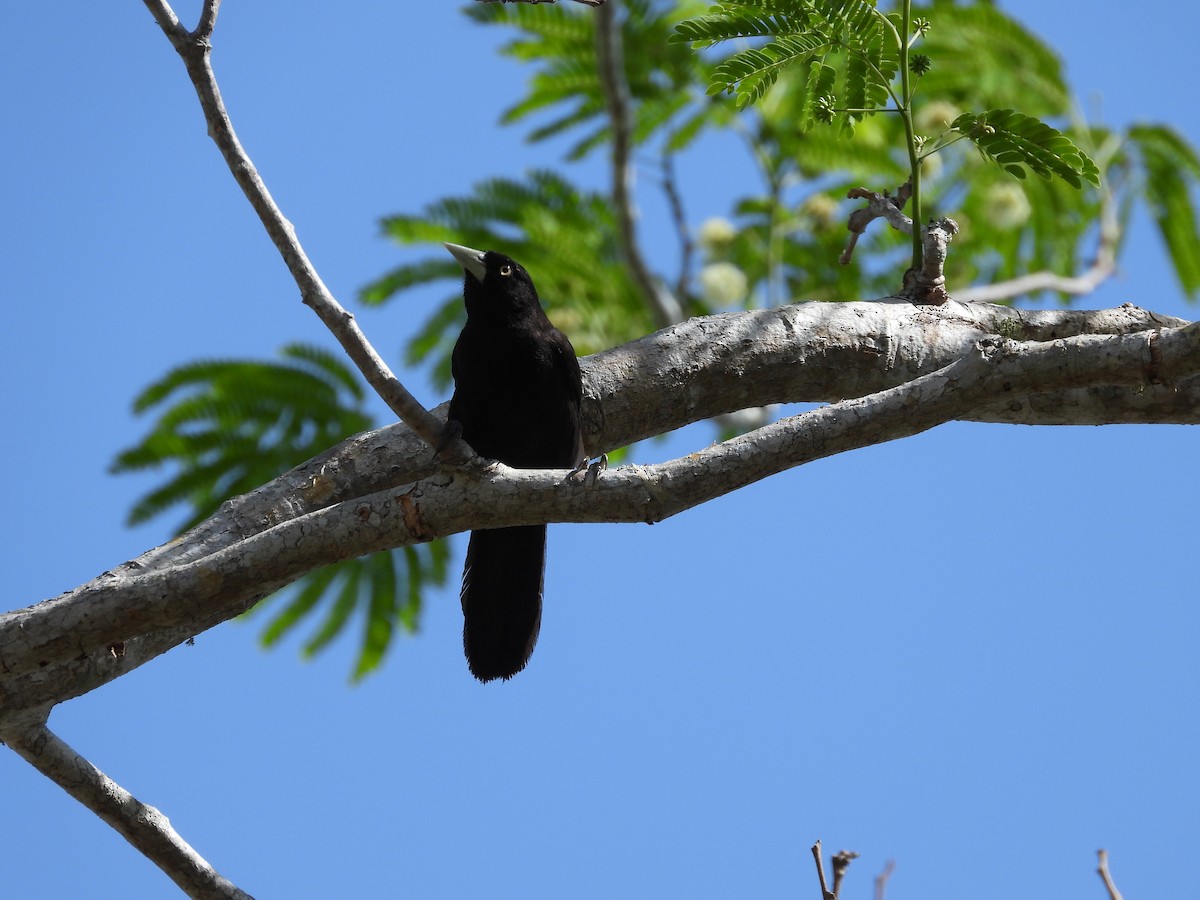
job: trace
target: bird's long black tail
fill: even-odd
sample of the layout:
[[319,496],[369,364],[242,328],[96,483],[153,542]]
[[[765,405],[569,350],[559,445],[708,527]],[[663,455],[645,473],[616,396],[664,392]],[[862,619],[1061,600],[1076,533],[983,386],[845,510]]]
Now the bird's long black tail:
[[540,630],[546,534],[546,525],[537,525],[473,531],[470,536],[463,579],[461,599],[464,616],[464,648],[470,671],[481,681],[510,678],[524,668],[531,655]]

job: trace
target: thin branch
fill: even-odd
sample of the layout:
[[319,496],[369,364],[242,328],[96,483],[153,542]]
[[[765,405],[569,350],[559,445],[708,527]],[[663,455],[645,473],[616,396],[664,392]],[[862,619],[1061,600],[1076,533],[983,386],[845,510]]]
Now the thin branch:
[[[911,70],[909,53],[915,33],[910,35],[911,18],[911,0],[903,0],[901,7],[901,29],[899,33],[899,58],[898,65],[901,81],[901,101],[898,105],[905,133],[910,175],[908,184],[911,195],[914,221],[922,222],[921,169],[917,154],[916,136],[913,123],[912,106],[915,87],[911,83]],[[920,235],[912,232],[912,269],[922,270],[924,266],[923,258],[924,246]],[[891,79],[884,79],[885,84]]]
[[[898,295],[922,305],[941,305],[951,298],[945,288],[944,267],[949,243],[958,231],[957,223],[948,218],[941,218],[922,228],[920,238],[921,253],[916,255],[920,260],[920,265],[905,272],[903,287]],[[843,265],[849,263],[859,238],[874,219],[885,218],[894,229],[906,234],[913,234],[913,221],[901,211],[914,190],[910,181],[902,186],[895,197],[863,188],[851,188],[846,195],[851,199],[867,199],[867,206],[856,210],[850,214],[847,226],[851,233],[851,240],[839,259]]]
[[846,195],[850,199],[864,199],[868,201],[867,206],[853,211],[849,216],[847,227],[851,234],[849,243],[839,258],[841,265],[849,265],[858,240],[875,218],[885,218],[893,228],[905,234],[912,234],[912,220],[902,211],[910,195],[909,185],[905,183],[894,198],[886,192],[881,193],[862,188],[851,188]]
[[851,862],[859,856],[857,852],[842,850],[833,856],[832,860],[834,876],[833,883],[833,900],[837,900],[840,894],[841,885]]
[[1116,254],[1120,239],[1120,226],[1115,199],[1106,183],[1101,189],[1101,201],[1099,213],[1100,226],[1096,254],[1090,266],[1078,275],[1064,276],[1047,270],[992,284],[970,287],[955,291],[955,299],[965,302],[997,302],[1028,294],[1051,291],[1072,295],[1083,295],[1093,292],[1116,271]]
[[1097,851],[1098,859],[1098,866],[1097,871],[1104,884],[1110,900],[1123,900],[1122,895],[1116,886],[1109,870],[1108,861],[1108,855],[1106,849],[1101,849]]
[[[312,308],[334,335],[369,383],[394,412],[431,446],[438,446],[443,436],[442,424],[427,411],[403,385],[369,343],[352,315],[336,301],[309,260],[296,235],[294,227],[283,215],[237,137],[222,99],[210,62],[211,38],[220,0],[206,0],[196,32],[189,32],[181,24],[166,0],[144,0],[145,4],[182,59],[199,99],[209,132],[232,174],[248,199],[295,280],[304,303]],[[449,458],[460,461],[471,457],[463,444],[456,442],[449,449]]]
[[885,900],[886,886],[895,868],[894,860],[889,860],[874,881],[874,900]]
[[682,198],[678,189],[674,164],[674,154],[664,151],[662,158],[662,167],[663,173],[662,184],[676,231],[680,247],[680,256],[679,273],[674,294],[679,301],[687,296],[695,247],[686,219]]
[[823,863],[821,841],[818,839],[811,848],[817,871],[822,900],[835,900],[833,892],[829,890]]
[[841,884],[852,860],[858,858],[858,853],[851,851],[841,850],[831,858],[833,873],[833,879],[832,890],[828,885],[823,863],[821,841],[817,840],[811,848],[817,870],[822,900],[838,900]]
[[15,732],[11,730],[3,734],[4,742],[36,768],[113,828],[174,881],[187,896],[201,900],[253,900],[250,896],[223,877],[177,834],[167,818],[158,809],[140,802],[50,731],[44,724],[37,724]]
[[206,41],[210,39],[215,27],[216,18],[221,0],[205,0],[197,27],[192,35],[195,39]]
[[624,71],[623,44],[615,3],[599,7],[596,16],[596,47],[599,79],[604,96],[612,133],[612,193],[622,251],[634,281],[652,311],[659,327],[676,323],[684,318],[678,299],[652,274],[643,257],[636,236],[636,212],[633,197],[634,168],[632,162],[633,137],[629,90]]
[[[1047,271],[1037,272],[994,284],[963,288],[954,292],[954,299],[965,303],[998,302],[1026,294],[1050,291],[1073,295],[1090,294],[1116,271],[1116,254],[1120,239],[1120,225],[1114,197],[1110,188],[1106,185],[1101,187],[1100,228],[1095,258],[1086,270],[1073,277]],[[937,305],[949,298],[943,273],[947,243],[958,229],[952,219],[941,219],[925,228],[922,243],[924,257],[933,252],[938,258],[933,261],[923,259],[921,271],[906,280],[905,293],[914,295],[919,302]],[[902,212],[906,198],[903,187],[897,197],[854,187],[847,194],[852,199],[867,199],[868,205],[852,212],[848,222],[851,238],[839,261],[844,265],[850,262],[859,237],[874,218],[886,218],[893,228],[905,234],[912,234],[912,220]],[[939,230],[942,234],[930,234],[931,229]]]

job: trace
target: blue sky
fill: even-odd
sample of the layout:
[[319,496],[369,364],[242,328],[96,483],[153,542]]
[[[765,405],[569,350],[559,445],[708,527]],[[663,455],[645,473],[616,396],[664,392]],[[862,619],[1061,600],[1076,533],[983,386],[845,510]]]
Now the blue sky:
[[[54,711],[51,728],[142,800],[157,806],[218,870],[259,898],[353,896],[478,897],[785,897],[815,895],[809,844],[858,850],[843,897],[864,898],[887,859],[897,860],[888,898],[1102,898],[1093,852],[1106,846],[1126,897],[1183,897],[1200,830],[1198,610],[1194,528],[1200,436],[1190,427],[1026,428],[957,424],[905,441],[816,462],[655,526],[552,526],[543,635],[530,669],[508,684],[477,685],[462,662],[456,589],[430,597],[420,636],[400,641],[382,671],[357,688],[347,685],[355,634],[310,664],[291,645],[268,654],[257,647],[258,624],[226,624],[117,682]],[[170,520],[127,530],[123,516],[148,481],[105,474],[112,457],[145,427],[130,414],[131,397],[170,366],[196,358],[265,357],[290,340],[333,344],[307,308],[213,148],[179,61],[139,1],[72,18],[57,4],[17,4],[8,14],[0,84],[10,129],[0,147],[5,201],[0,209],[5,326],[0,333],[10,512],[2,526],[11,609],[57,594],[169,538]],[[329,285],[343,301],[400,257],[376,222],[487,178],[554,162],[561,147],[530,147],[495,120],[519,94],[523,71],[492,53],[502,34],[469,25],[454,2],[331,4],[225,3],[217,30],[215,64],[238,132]],[[1075,5],[1002,2],[1062,53],[1083,106],[1112,124],[1169,120],[1200,145],[1190,61],[1200,12],[1168,2]],[[0,751],[0,884],[6,897],[173,897],[173,885],[106,826],[11,753]],[[1137,221],[1118,277],[1080,305],[1096,308],[1127,302],[1192,319],[1149,227]],[[727,147],[714,141],[680,168],[693,224],[728,211]],[[359,315],[363,328],[390,360],[446,290],[435,289]],[[711,441],[698,426],[641,449],[641,459],[668,459]],[[599,157],[571,173],[598,188],[606,175]],[[412,371],[407,382],[432,405],[444,399]]]

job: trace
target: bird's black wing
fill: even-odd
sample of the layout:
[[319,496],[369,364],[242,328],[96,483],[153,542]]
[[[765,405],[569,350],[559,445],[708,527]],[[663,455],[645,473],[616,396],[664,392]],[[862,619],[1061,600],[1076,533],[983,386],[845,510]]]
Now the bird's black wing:
[[573,436],[571,453],[563,465],[573,468],[582,465],[587,458],[583,438],[581,416],[582,392],[582,379],[581,370],[573,346],[563,333],[553,329],[552,353],[558,377],[566,392],[563,418],[565,427],[571,431]]

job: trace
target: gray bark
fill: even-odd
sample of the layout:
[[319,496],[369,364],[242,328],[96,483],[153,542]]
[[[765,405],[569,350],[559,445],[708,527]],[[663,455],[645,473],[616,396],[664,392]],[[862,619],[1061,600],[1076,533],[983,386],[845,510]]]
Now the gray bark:
[[1200,418],[1200,328],[1127,306],[1098,312],[1025,312],[997,306],[949,303],[941,307],[859,302],[840,304],[807,304],[692,320],[585,360],[586,436],[593,455],[715,415],[775,402],[836,401],[664,464],[615,468],[595,478],[566,479],[563,472],[441,465],[428,445],[400,424],[357,436],[245,496],[235,499],[190,533],[59,597],[0,617],[0,735],[7,719],[85,693],[247,608],[271,592],[324,564],[475,528],[546,522],[654,522],[785,469],[838,452],[906,436],[954,419],[1033,424],[1091,424],[1127,422],[1197,422]]

